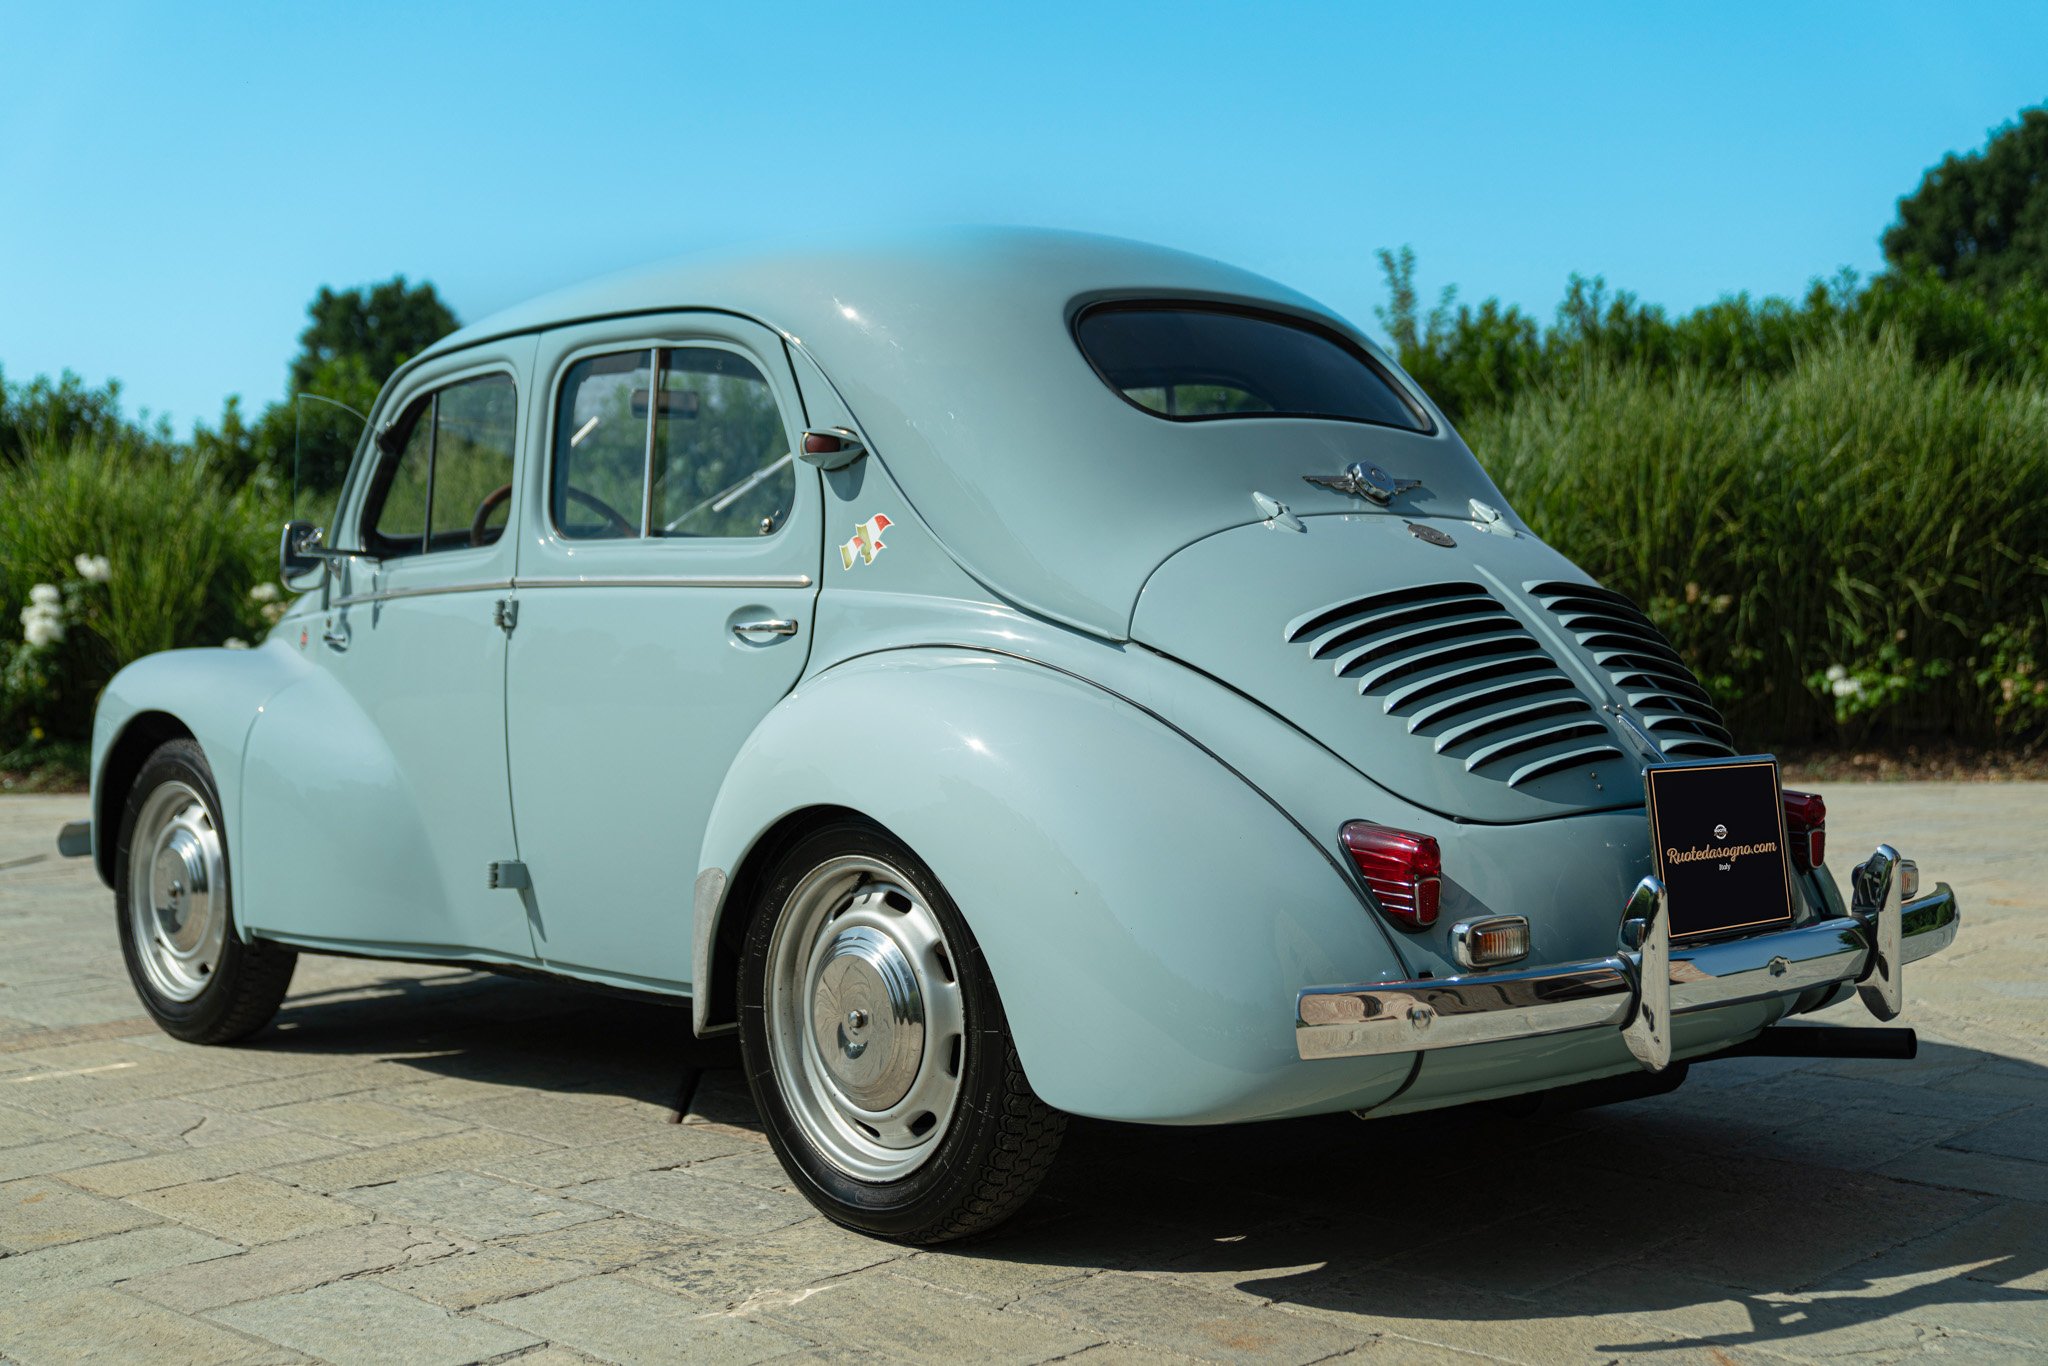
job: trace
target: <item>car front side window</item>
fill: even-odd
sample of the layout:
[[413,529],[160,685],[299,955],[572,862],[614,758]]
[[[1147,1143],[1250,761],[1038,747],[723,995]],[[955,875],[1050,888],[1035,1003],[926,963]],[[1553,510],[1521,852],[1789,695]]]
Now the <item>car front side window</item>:
[[383,559],[495,543],[503,533],[509,504],[517,426],[517,389],[509,375],[490,374],[452,384],[414,401],[399,422],[403,437],[382,443],[386,450],[373,477],[364,523],[369,528],[366,547]]

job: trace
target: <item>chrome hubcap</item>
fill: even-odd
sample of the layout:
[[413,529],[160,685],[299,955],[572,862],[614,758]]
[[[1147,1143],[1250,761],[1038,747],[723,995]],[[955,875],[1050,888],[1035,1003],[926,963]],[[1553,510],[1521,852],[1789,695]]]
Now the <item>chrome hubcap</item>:
[[134,865],[130,880],[128,913],[139,960],[152,987],[163,996],[184,1002],[197,998],[217,969],[227,936],[226,876],[219,835],[207,806],[196,789],[175,780],[158,786],[139,812],[130,847]]
[[849,856],[814,869],[793,891],[770,942],[766,1022],[777,1085],[798,1127],[836,1167],[862,1180],[891,1181],[919,1167],[937,1147],[951,1122],[965,1057],[964,1007],[950,952],[936,917],[899,871],[877,860]]

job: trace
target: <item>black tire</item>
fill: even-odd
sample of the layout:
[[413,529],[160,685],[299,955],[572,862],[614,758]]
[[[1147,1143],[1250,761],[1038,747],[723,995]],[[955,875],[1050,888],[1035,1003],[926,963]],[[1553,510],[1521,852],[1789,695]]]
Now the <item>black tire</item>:
[[146,760],[123,805],[114,860],[116,917],[124,959],[132,982],[147,1012],[169,1035],[192,1043],[227,1044],[249,1037],[270,1023],[286,993],[296,964],[296,951],[261,941],[242,943],[236,934],[225,836],[218,835],[218,914],[224,918],[217,960],[206,965],[203,986],[187,1000],[160,989],[143,963],[131,901],[137,879],[149,877],[149,869],[136,866],[152,852],[136,848],[137,823],[158,791],[181,785],[198,796],[216,833],[224,830],[217,787],[201,747],[190,738],[165,741]]
[[[744,933],[738,996],[740,1039],[746,1077],[773,1147],[796,1185],[826,1216],[849,1229],[910,1244],[933,1245],[987,1231],[1012,1216],[1034,1193],[1054,1160],[1065,1129],[1065,1116],[1036,1097],[1023,1072],[992,975],[955,904],[925,863],[900,842],[871,824],[847,818],[809,832],[776,858]],[[768,992],[772,942],[779,919],[791,913],[792,893],[826,862],[849,857],[871,858],[891,866],[939,920],[964,1016],[957,1099],[938,1144],[916,1169],[893,1180],[860,1179],[833,1161],[797,1121],[776,1071]]]

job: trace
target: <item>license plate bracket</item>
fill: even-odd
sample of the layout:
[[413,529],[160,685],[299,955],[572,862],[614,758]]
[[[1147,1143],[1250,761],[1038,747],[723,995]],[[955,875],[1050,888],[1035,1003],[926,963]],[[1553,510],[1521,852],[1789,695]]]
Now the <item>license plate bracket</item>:
[[1687,939],[1783,925],[1793,918],[1793,904],[1779,767],[1774,755],[1757,755],[1653,765],[1643,771],[1655,873],[1665,883],[1672,938]]

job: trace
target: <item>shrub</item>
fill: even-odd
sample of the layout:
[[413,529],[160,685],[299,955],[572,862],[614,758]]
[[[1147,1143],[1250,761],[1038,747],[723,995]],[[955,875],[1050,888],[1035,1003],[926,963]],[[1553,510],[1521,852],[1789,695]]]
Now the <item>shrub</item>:
[[92,708],[106,681],[125,664],[154,651],[258,636],[276,603],[257,587],[274,577],[275,534],[284,516],[283,500],[263,482],[229,487],[199,458],[90,441],[32,447],[21,463],[0,469],[0,624],[0,763],[24,766],[53,756],[68,762],[89,739]]
[[1711,365],[1590,365],[1467,418],[1462,431],[1533,529],[1597,577],[1642,603],[1706,681],[1746,745],[1937,735],[1978,743],[2039,733],[2048,708],[2048,394],[2039,385],[1980,376],[1960,359],[1932,369],[1916,360],[1911,339],[1892,328],[1870,337],[1848,332],[1801,350],[1783,373],[1733,382]]

